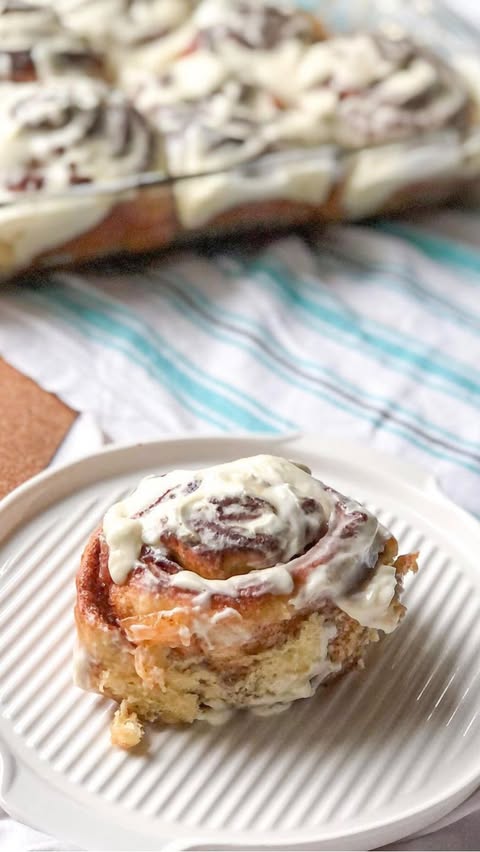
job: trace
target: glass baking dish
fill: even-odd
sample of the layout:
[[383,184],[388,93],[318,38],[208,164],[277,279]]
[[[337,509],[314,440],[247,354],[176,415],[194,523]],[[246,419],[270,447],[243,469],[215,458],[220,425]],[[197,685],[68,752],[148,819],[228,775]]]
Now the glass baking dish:
[[421,133],[407,139],[351,149],[332,144],[273,152],[229,168],[181,175],[178,169],[174,178],[159,172],[141,173],[127,179],[75,185],[63,193],[25,192],[0,206],[0,275],[3,279],[33,269],[82,263],[107,256],[152,251],[201,236],[218,236],[251,228],[272,228],[300,223],[357,220],[445,200],[475,185],[480,175],[480,33],[437,0],[304,0],[299,6],[320,17],[329,34],[380,31],[395,39],[405,34],[459,69],[467,86],[472,106],[467,128],[451,126]]

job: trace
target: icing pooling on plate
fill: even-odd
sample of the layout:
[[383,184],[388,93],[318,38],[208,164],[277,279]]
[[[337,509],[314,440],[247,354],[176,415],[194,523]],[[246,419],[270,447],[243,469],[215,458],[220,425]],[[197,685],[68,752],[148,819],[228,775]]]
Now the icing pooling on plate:
[[[160,556],[158,583],[192,595],[195,606],[207,608],[214,594],[229,598],[268,595],[289,596],[292,609],[302,610],[327,596],[364,625],[386,630],[393,630],[399,618],[390,608],[396,585],[395,572],[390,565],[375,565],[390,534],[366,508],[332,490],[293,463],[277,457],[261,455],[197,471],[177,471],[144,479],[132,494],[109,509],[104,518],[103,533],[109,549],[109,570],[114,583],[124,583],[133,569],[144,564],[139,560],[143,546],[158,548]],[[240,555],[243,573],[219,577],[204,577],[171,561],[167,541],[171,535],[200,555],[231,551]],[[169,570],[162,570],[162,556]]]

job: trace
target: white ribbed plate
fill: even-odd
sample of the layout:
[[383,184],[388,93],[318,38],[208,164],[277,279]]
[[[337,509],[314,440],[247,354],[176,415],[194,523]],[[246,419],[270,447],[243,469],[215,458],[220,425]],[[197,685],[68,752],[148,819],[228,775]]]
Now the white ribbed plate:
[[[424,473],[363,448],[306,437],[281,441],[255,438],[180,439],[109,450],[28,482],[0,504],[0,707],[1,801],[10,813],[84,848],[96,849],[227,848],[370,848],[420,830],[458,804],[480,783],[480,528],[474,520],[448,502]],[[127,755],[109,746],[108,727],[113,703],[75,688],[71,683],[74,577],[82,546],[107,507],[146,473],[177,467],[200,466],[266,450],[305,461],[324,480],[380,510],[381,518],[400,539],[402,551],[421,548],[421,572],[407,584],[405,599],[410,612],[400,628],[376,648],[366,673],[350,675],[334,687],[319,691],[315,698],[298,702],[284,715],[262,719],[243,713],[222,729],[203,725],[150,732],[147,752]]]

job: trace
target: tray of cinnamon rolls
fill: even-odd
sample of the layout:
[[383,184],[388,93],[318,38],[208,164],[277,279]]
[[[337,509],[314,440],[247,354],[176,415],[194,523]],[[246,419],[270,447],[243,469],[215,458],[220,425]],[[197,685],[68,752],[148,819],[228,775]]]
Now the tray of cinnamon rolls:
[[0,278],[43,267],[80,263],[112,254],[157,250],[204,235],[220,236],[243,229],[356,219],[448,198],[478,179],[480,172],[480,66],[477,35],[440,4],[426,11],[422,3],[378,2],[268,0],[2,0],[0,10]]

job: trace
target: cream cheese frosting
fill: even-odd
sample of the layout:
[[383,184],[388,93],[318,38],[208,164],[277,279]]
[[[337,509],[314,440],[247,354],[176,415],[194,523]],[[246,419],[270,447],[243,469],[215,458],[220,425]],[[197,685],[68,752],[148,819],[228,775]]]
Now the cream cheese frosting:
[[[13,269],[22,269],[43,252],[63,245],[80,234],[87,232],[100,223],[115,203],[115,197],[100,194],[98,197],[77,197],[61,199],[47,199],[42,201],[40,216],[38,210],[38,203],[23,200],[18,203],[0,205],[0,275],[9,273]],[[59,261],[65,259],[60,248],[57,257]]]
[[63,28],[52,7],[38,6],[19,0],[7,0],[0,4],[0,81],[7,80],[22,82],[26,80],[43,79],[59,75],[89,73],[98,74],[101,64],[99,57],[95,54],[83,38]]
[[[302,157],[295,151],[269,155],[258,163],[202,177],[177,182],[173,187],[174,194],[180,219],[187,228],[200,228],[230,207],[280,200],[312,205],[312,210],[327,199],[333,187],[343,172],[337,151],[329,145],[318,149],[304,151]],[[294,222],[296,213],[294,209],[291,215]]]
[[[336,637],[336,629],[334,625],[323,621],[318,650],[316,655],[307,669],[300,668],[274,680],[270,689],[255,697],[249,696],[248,709],[256,716],[265,716],[276,715],[287,710],[294,701],[312,697],[321,683],[341,669],[341,664],[333,662],[330,658],[328,650],[329,642]],[[216,701],[214,706],[210,706],[203,711],[201,718],[211,724],[222,724],[229,719],[234,711],[226,702]]]
[[[247,541],[258,536],[274,538],[279,544],[282,561],[287,561],[304,549],[307,542],[323,522],[330,509],[330,498],[314,478],[288,461],[272,456],[257,456],[197,471],[181,470],[144,479],[132,494],[109,509],[104,518],[104,531],[109,550],[109,570],[115,583],[123,583],[139,555],[141,544],[157,545],[159,530],[172,531],[179,539],[199,544],[208,549],[221,550],[232,545],[231,534],[239,534]],[[313,511],[306,514],[301,504],[308,499],[314,501]],[[132,548],[126,559],[125,539]],[[132,560],[131,553],[136,549],[136,554]],[[117,536],[122,538],[117,546]]]
[[[164,573],[163,584],[191,594],[201,617],[202,607],[208,607],[213,594],[233,599],[244,594],[290,596],[292,608],[301,611],[327,597],[364,626],[390,631],[396,626],[398,615],[391,607],[396,585],[395,572],[391,565],[383,565],[378,559],[390,534],[366,508],[332,490],[293,463],[274,456],[261,455],[201,470],[177,471],[144,479],[133,493],[109,509],[104,518],[103,533],[109,549],[108,567],[113,581],[122,584],[138,564],[143,546],[159,547],[163,535],[171,533],[200,552],[240,548],[259,554],[251,570],[221,579],[205,578],[178,565],[175,573]],[[162,553],[168,559],[168,548]]]
[[191,11],[192,3],[188,0],[53,0],[53,5],[64,24],[72,31],[88,37],[91,42],[104,49],[106,43],[125,48],[143,44],[147,45],[152,41],[162,39],[183,23]]
[[151,154],[151,135],[143,120],[127,102],[124,95],[95,80],[86,78],[50,81],[44,84],[31,83],[22,85],[8,84],[3,85],[0,107],[1,130],[0,135],[0,202],[19,197],[17,193],[44,191],[59,192],[79,183],[102,182],[135,175],[148,167]]
[[[356,149],[366,144],[393,141],[440,128],[460,120],[467,101],[466,89],[460,77],[441,62],[407,42],[396,43],[381,35],[355,34],[306,45],[294,39],[283,40],[272,50],[255,50],[255,62],[238,61],[235,39],[226,39],[220,52],[199,40],[192,50],[178,57],[162,76],[127,68],[123,80],[139,107],[168,136],[177,134],[179,122],[183,131],[178,143],[183,139],[185,129],[196,127],[197,154],[195,166],[190,167],[192,155],[188,156],[186,172],[217,167],[208,161],[213,151],[225,156],[223,166],[229,166],[228,144],[220,145],[220,134],[226,142],[238,136],[230,133],[229,122],[242,116],[245,125],[240,141],[256,137],[259,148],[288,143],[310,145],[329,143]],[[251,156],[250,150],[245,149],[245,158]]]

